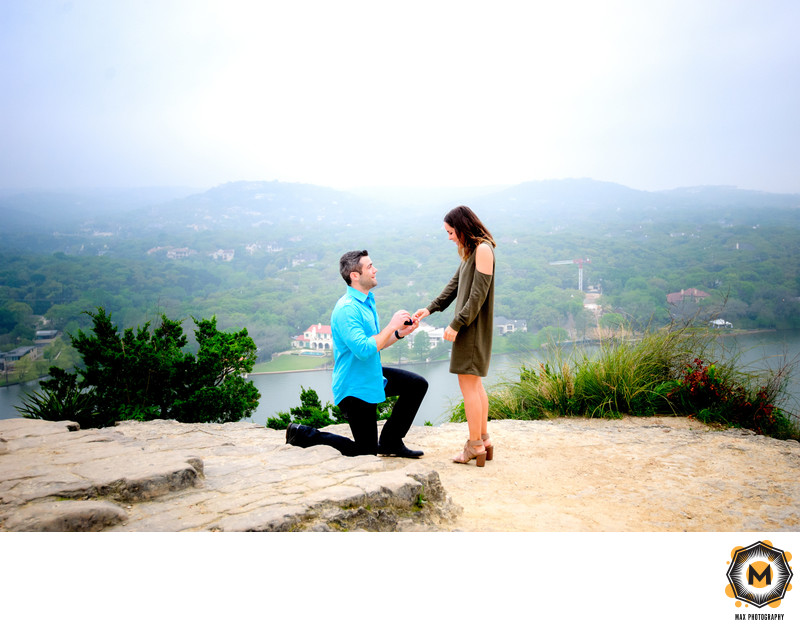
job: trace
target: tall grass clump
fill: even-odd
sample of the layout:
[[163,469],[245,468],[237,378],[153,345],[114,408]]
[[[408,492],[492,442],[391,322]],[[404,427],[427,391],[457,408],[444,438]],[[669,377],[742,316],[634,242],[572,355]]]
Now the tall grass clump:
[[593,355],[582,350],[573,357],[579,361],[576,385],[576,400],[580,413],[592,417],[619,416],[623,414],[640,415],[651,415],[672,409],[666,385],[675,380],[685,363],[689,362],[695,354],[707,354],[713,341],[712,334],[683,326],[645,332],[639,340],[611,339],[602,341]]
[[[784,397],[787,382],[795,364],[786,362],[776,370],[751,370],[740,363],[740,353],[728,354],[714,332],[685,325],[674,325],[661,329],[649,330],[636,339],[608,339],[590,347],[574,347],[568,355],[560,345],[550,346],[546,361],[519,366],[519,379],[499,383],[489,390],[489,419],[540,419],[559,416],[620,417],[624,415],[645,416],[664,414],[692,416],[704,422],[751,429],[758,433],[776,437],[798,439],[800,432],[797,421],[778,405]],[[462,411],[457,406],[452,418],[460,420]]]

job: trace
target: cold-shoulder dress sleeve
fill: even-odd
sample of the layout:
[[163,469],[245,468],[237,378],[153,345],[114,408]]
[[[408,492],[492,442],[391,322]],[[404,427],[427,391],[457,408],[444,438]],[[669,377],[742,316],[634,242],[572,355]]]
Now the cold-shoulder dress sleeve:
[[495,276],[494,268],[491,274],[484,274],[476,270],[476,254],[474,253],[462,262],[458,271],[440,296],[431,303],[434,308],[428,307],[431,312],[444,310],[454,299],[453,294],[455,290],[455,314],[449,326],[458,332],[451,353],[450,373],[487,376],[490,362],[494,324],[493,311]]
[[456,298],[458,290],[460,272],[464,262],[462,262],[455,274],[438,297],[433,300],[428,306],[428,310],[431,314],[440,311],[444,311]]

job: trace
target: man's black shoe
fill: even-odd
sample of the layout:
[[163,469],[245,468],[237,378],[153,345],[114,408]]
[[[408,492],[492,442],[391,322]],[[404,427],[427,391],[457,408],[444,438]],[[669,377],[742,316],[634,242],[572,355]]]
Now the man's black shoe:
[[299,425],[293,422],[288,425],[286,432],[286,443],[292,445],[296,445],[300,446],[303,438],[303,434],[301,429]]
[[391,448],[388,448],[379,444],[377,454],[384,456],[392,456],[415,459],[423,456],[424,452],[407,448],[402,442],[398,445]]

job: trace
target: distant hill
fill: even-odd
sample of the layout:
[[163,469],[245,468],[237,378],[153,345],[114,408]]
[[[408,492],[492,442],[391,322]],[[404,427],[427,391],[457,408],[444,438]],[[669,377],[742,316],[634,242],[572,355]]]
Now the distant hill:
[[544,223],[565,225],[582,222],[621,222],[630,223],[684,219],[696,223],[729,219],[756,223],[787,219],[796,220],[800,217],[800,194],[777,194],[727,187],[700,187],[651,192],[632,189],[618,184],[587,179],[566,179],[560,180],[526,182],[473,200],[475,207],[485,207],[499,218],[528,220],[535,219]]
[[357,221],[364,211],[369,211],[372,205],[369,201],[349,193],[323,187],[305,184],[257,181],[240,181],[227,183],[203,192],[150,207],[142,214],[131,216],[138,220],[145,216],[160,228],[172,226],[184,226],[189,223],[198,225],[204,229],[222,228],[231,230],[250,229],[279,224],[311,224],[315,223],[340,224]]
[[90,219],[101,219],[184,197],[197,190],[182,187],[178,188],[125,188],[103,189],[0,191],[0,226],[20,228],[27,226],[58,228],[68,227]]
[[566,229],[598,223],[609,225],[678,220],[697,224],[726,220],[744,224],[796,222],[800,214],[800,194],[775,194],[732,187],[694,187],[655,192],[638,190],[614,183],[583,179],[529,181],[505,188],[421,189],[373,188],[348,192],[314,185],[272,181],[233,181],[202,192],[172,188],[56,191],[0,192],[0,241],[42,250],[55,232],[76,233],[91,230],[112,232],[128,239],[151,238],[157,233],[244,232],[261,236],[283,237],[310,229],[339,230],[349,227],[375,232],[403,221],[410,226],[431,220],[438,221],[448,209],[460,203],[471,206],[491,225]]
[[[434,297],[450,277],[457,259],[440,223],[447,209],[459,204],[470,204],[487,223],[499,243],[498,272],[502,271],[495,300],[497,316],[526,320],[530,329],[588,323],[575,293],[578,277],[602,292],[602,306],[640,324],[669,322],[668,294],[693,288],[709,294],[707,308],[740,328],[800,328],[797,278],[800,255],[796,244],[800,230],[800,194],[769,194],[723,186],[648,192],[606,182],[583,179],[528,182],[504,188],[370,190],[367,195],[311,185],[263,181],[235,181],[198,193],[151,191],[24,193],[0,195],[0,308],[4,302],[28,305],[34,313],[54,319],[59,328],[85,323],[83,312],[101,305],[131,327],[162,309],[173,318],[218,315],[222,328],[247,327],[266,354],[287,348],[289,336],[330,317],[330,306],[341,295],[336,263],[343,250],[365,247],[377,255],[382,270],[381,305],[389,311]],[[572,259],[590,259],[584,276],[577,267],[552,263]],[[6,345],[17,345],[7,331]]]

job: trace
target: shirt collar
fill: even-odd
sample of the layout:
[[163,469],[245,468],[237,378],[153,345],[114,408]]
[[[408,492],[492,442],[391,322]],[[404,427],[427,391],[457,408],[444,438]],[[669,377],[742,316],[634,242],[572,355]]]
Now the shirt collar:
[[374,296],[371,291],[366,294],[348,285],[347,290],[348,294],[359,301],[363,303],[368,302],[374,302]]

